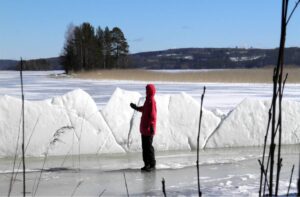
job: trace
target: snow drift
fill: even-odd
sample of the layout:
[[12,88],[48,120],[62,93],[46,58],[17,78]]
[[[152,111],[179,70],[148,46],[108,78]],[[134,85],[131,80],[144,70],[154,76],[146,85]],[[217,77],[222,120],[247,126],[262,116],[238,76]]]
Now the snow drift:
[[[97,107],[93,99],[83,90],[78,89],[61,96],[41,101],[25,101],[25,138],[26,156],[39,156],[44,154],[55,155],[117,153],[137,151],[141,151],[141,142],[139,128],[141,113],[132,110],[129,106],[130,102],[140,105],[144,103],[145,98],[137,92],[127,91],[117,88],[102,111],[98,111]],[[226,116],[221,114],[203,109],[203,117],[201,127],[200,146],[205,148],[248,146],[262,146],[267,124],[268,112],[270,102],[246,99]],[[170,95],[156,95],[158,113],[157,134],[154,139],[154,146],[156,150],[192,150],[196,149],[200,107],[200,103],[185,93]],[[21,123],[21,100],[10,96],[0,96],[0,156],[14,156],[16,148],[20,154],[22,124]],[[300,127],[300,103],[284,100],[283,107],[283,144],[290,144],[299,143]]]

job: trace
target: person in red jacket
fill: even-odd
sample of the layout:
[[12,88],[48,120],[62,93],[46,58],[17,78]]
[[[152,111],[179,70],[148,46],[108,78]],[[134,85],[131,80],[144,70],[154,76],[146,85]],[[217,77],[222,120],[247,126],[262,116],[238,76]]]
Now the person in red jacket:
[[152,84],[148,84],[146,87],[146,99],[143,106],[136,106],[135,104],[131,103],[130,104],[131,108],[138,111],[142,113],[140,125],[140,131],[142,140],[143,160],[145,165],[140,169],[143,171],[150,171],[155,169],[156,162],[154,148],[152,144],[153,140],[153,136],[155,135],[156,131],[156,123],[157,115],[156,102],[154,96],[156,92],[155,86]]

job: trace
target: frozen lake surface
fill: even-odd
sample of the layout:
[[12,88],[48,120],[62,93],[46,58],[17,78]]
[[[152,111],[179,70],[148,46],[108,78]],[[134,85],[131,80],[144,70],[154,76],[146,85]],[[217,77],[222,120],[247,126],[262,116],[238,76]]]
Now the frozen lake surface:
[[[24,71],[24,85],[25,99],[32,100],[41,100],[61,95],[78,88],[82,89],[91,95],[100,110],[105,105],[114,91],[117,87],[131,91],[137,91],[144,95],[145,93],[145,85],[149,82],[123,81],[109,81],[83,80],[71,78],[54,78],[55,74],[63,73],[60,71],[54,71],[40,72]],[[250,98],[255,98],[270,99],[272,95],[272,84],[250,84],[198,83],[190,83],[154,82],[157,88],[157,94],[173,94],[181,92],[185,92],[200,101],[200,97],[202,93],[204,84],[207,88],[204,103],[204,107],[208,109],[213,109],[217,108],[225,112],[227,112],[247,97]],[[20,79],[19,72],[13,71],[0,71],[0,95],[7,95],[20,97]],[[285,99],[300,101],[300,84],[287,84],[285,89],[284,96]]]
[[[197,184],[195,163],[197,153],[190,151],[175,152],[170,150],[164,152],[157,152],[157,171],[150,173],[141,173],[139,169],[142,165],[141,153],[107,154],[95,155],[65,156],[48,157],[45,168],[49,170],[43,172],[37,196],[45,195],[56,196],[60,195],[69,196],[74,192],[76,196],[98,196],[104,190],[104,196],[126,196],[126,192],[123,174],[125,172],[130,196],[162,196],[161,187],[161,181],[164,176],[166,183],[166,188],[168,196],[197,196]],[[260,169],[257,160],[261,158],[262,147],[247,147],[249,148],[207,149],[200,152],[200,161],[201,187],[204,196],[257,196],[259,184]],[[55,77],[60,71],[53,71],[49,72],[24,72],[24,85],[25,99],[32,100],[42,100],[62,95],[75,89],[80,88],[89,93],[96,102],[98,109],[102,109],[117,87],[127,90],[140,92],[144,96],[146,82],[122,81],[102,81]],[[203,106],[211,110],[217,108],[227,112],[232,109],[245,98],[252,98],[271,99],[272,91],[272,84],[245,84],[197,83],[155,83],[158,94],[175,94],[183,91],[199,100],[205,84],[207,90]],[[283,165],[280,186],[280,194],[286,193],[292,165],[295,164],[296,168],[290,192],[295,192],[298,168],[299,146],[293,146],[285,146],[283,150]],[[6,95],[20,97],[20,83],[19,72],[9,71],[0,71],[0,95]],[[0,158],[0,195],[7,195],[13,162],[11,158]],[[39,171],[42,167],[44,158],[27,158],[27,190],[31,193],[36,178],[40,175]],[[287,84],[285,89],[284,98],[290,100],[300,101],[300,84]],[[22,176],[18,175],[13,188],[13,195],[21,195],[22,187]]]
[[[147,173],[143,173],[138,169],[142,166],[141,157],[141,153],[136,153],[103,155],[97,156],[93,155],[75,156],[71,158],[57,157],[48,157],[45,168],[48,170],[43,172],[39,187],[37,191],[37,196],[47,195],[54,196],[62,195],[69,196],[75,191],[75,196],[97,196],[104,191],[104,196],[126,196],[126,191],[124,177],[123,173],[125,173],[130,196],[162,196],[162,187],[161,180],[165,177],[167,196],[197,196],[197,182],[195,162],[196,158],[196,152],[157,152],[157,159],[158,166],[155,172]],[[260,170],[257,159],[261,159],[262,148],[236,148],[234,149],[208,149],[200,152],[200,165],[201,189],[204,196],[258,196]],[[280,180],[280,194],[286,194],[288,186],[292,165],[298,163],[299,150],[299,146],[285,146],[283,149],[283,165]],[[39,169],[41,169],[43,158],[27,158],[27,170],[32,172],[27,173],[27,188],[28,192],[32,192],[33,184],[40,174]],[[2,158],[0,161],[0,187],[1,195],[6,195],[9,183],[12,159]],[[12,195],[21,195],[22,187],[22,177],[19,173],[13,189]],[[296,190],[297,170],[295,170],[290,192],[295,194]],[[76,186],[81,183],[79,187],[75,190]]]

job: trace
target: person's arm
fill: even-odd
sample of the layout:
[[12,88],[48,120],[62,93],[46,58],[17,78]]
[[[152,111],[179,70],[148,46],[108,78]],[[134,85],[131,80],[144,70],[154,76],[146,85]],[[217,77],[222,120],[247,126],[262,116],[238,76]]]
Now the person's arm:
[[137,106],[137,109],[136,110],[140,112],[144,111],[143,110],[143,106]]
[[130,107],[133,108],[133,109],[138,111],[141,112],[143,111],[143,106],[136,106],[136,104],[132,103],[130,103]]

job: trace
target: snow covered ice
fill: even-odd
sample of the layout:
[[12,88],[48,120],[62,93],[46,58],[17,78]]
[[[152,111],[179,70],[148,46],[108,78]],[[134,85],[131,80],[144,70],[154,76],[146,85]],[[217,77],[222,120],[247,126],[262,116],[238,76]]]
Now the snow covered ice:
[[[43,100],[56,96],[60,96],[78,88],[82,89],[90,95],[96,103],[99,110],[103,108],[108,102],[117,87],[118,87],[124,90],[135,91],[143,95],[145,91],[145,87],[148,82],[141,81],[95,80],[82,80],[74,78],[57,78],[56,76],[64,71],[24,71],[23,74],[25,97],[25,99],[30,101]],[[157,89],[157,93],[163,95],[177,94],[184,92],[191,96],[199,102],[204,84],[207,88],[207,91],[205,95],[204,108],[211,110],[220,109],[221,111],[226,113],[234,108],[246,98],[265,99],[271,99],[272,91],[272,84],[254,84],[232,83],[228,84],[224,83],[185,83],[163,82],[155,82]],[[14,71],[0,71],[0,95],[8,95],[20,98],[20,77],[18,72]],[[300,84],[285,84],[284,99],[292,100],[300,102]]]

